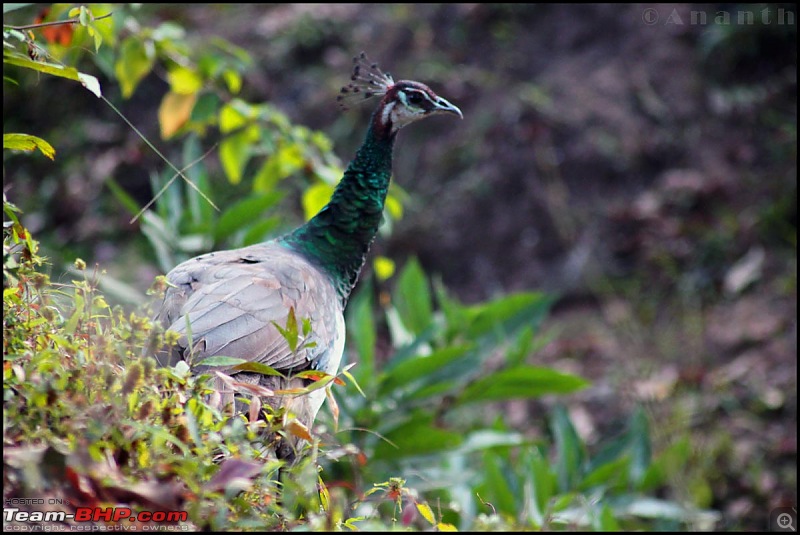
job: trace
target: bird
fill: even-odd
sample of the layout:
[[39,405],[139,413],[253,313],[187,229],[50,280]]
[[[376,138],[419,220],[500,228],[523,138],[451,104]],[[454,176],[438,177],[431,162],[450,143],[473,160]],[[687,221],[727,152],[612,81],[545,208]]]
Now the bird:
[[[245,247],[203,254],[179,264],[165,276],[169,284],[153,321],[177,334],[177,344],[163,348],[155,355],[161,364],[172,365],[185,360],[195,375],[219,371],[213,387],[222,394],[222,404],[241,414],[246,406],[224,381],[225,374],[239,385],[258,385],[250,390],[261,394],[258,407],[269,407],[273,414],[282,414],[282,422],[293,421],[310,430],[326,395],[322,388],[300,396],[276,394],[309,385],[314,374],[294,377],[307,369],[335,376],[341,363],[345,340],[344,311],[380,225],[392,170],[393,149],[397,133],[404,127],[433,115],[449,114],[464,118],[460,109],[419,81],[395,80],[362,52],[354,58],[350,80],[337,97],[341,109],[377,98],[378,102],[371,116],[364,140],[349,164],[327,204],[305,224],[275,239]],[[269,443],[277,458],[293,463],[309,434],[268,431]],[[203,366],[202,360],[216,356],[232,357],[271,367],[282,375],[267,375],[247,370]]]

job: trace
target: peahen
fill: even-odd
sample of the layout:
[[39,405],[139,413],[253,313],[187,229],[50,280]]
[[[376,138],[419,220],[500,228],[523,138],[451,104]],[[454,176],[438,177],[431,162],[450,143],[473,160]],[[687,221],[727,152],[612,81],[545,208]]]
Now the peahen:
[[[291,376],[307,369],[337,374],[345,342],[344,310],[380,224],[391,173],[393,145],[398,131],[404,126],[436,114],[453,114],[463,118],[461,110],[419,82],[403,80],[396,82],[374,64],[369,65],[363,53],[354,59],[352,81],[337,98],[342,106],[376,96],[382,97],[371,117],[365,139],[328,202],[310,221],[289,233],[270,241],[242,248],[208,253],[182,263],[168,273],[169,287],[155,318],[162,326],[180,334],[179,343],[157,355],[164,365],[186,360],[195,374],[211,371],[199,362],[210,356],[236,357],[270,366],[289,378],[219,368],[239,383],[260,386],[262,404],[310,429],[326,394],[321,389],[302,396],[271,395],[267,392],[303,387],[311,380]],[[270,433],[270,443],[279,459],[294,460],[302,440],[292,434]],[[222,393],[223,406],[229,406],[235,400],[229,382],[217,377],[215,388]],[[297,343],[290,347],[285,330],[291,321],[296,321]],[[241,413],[244,404],[236,403],[236,410]]]

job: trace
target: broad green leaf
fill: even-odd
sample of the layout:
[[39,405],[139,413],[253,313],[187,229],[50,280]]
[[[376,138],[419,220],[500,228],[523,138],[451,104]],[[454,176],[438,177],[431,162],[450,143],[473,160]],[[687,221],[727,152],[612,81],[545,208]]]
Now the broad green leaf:
[[29,59],[21,56],[16,56],[5,54],[3,60],[5,64],[14,65],[34,70],[40,72],[77,81],[86,88],[98,97],[101,96],[99,81],[93,76],[82,73],[73,68],[64,66],[35,61]]
[[207,170],[204,161],[198,135],[190,134],[185,139],[183,144],[182,157],[185,167],[184,174],[197,188],[185,187],[186,196],[185,209],[189,214],[192,224],[192,229],[208,234],[211,230],[213,223],[217,218],[213,208],[203,196],[207,197],[211,194]]
[[585,387],[590,383],[580,377],[560,372],[552,369],[524,365],[506,369],[484,376],[467,386],[459,398],[459,403],[472,403],[477,402],[532,398],[548,394],[561,394],[570,393]]
[[284,377],[284,375],[273,368],[262,363],[247,361],[233,366],[231,370],[237,371],[258,373],[264,375]]
[[214,233],[214,240],[220,242],[235,232],[257,221],[263,212],[277,203],[282,198],[283,193],[275,191],[265,194],[256,194],[249,196],[238,202],[223,212],[218,221]]
[[438,428],[433,423],[433,415],[419,414],[410,420],[384,435],[393,445],[382,439],[376,447],[374,454],[375,459],[396,459],[439,452],[446,450],[451,450],[459,446],[463,440],[463,434]]
[[13,150],[33,151],[37,149],[50,159],[54,161],[55,149],[46,141],[38,137],[26,134],[3,134],[3,148]]
[[364,385],[368,390],[372,391],[376,383],[375,368],[375,356],[376,330],[373,315],[371,293],[365,286],[353,299],[347,309],[348,320],[346,324],[348,332],[348,340],[353,342],[357,352],[359,364],[354,373],[359,383]]
[[521,325],[538,323],[543,319],[553,299],[552,297],[538,292],[522,292],[500,298],[485,304],[476,305],[466,308],[469,323],[468,332],[474,337],[482,336],[491,333],[501,338],[506,336]]
[[579,488],[584,491],[600,486],[608,488],[616,487],[626,481],[626,477],[630,468],[631,461],[629,456],[625,455],[598,467],[586,475],[580,483]]
[[192,114],[190,120],[193,122],[203,124],[210,124],[217,121],[221,101],[216,94],[203,92],[200,95],[192,111]]
[[149,74],[152,69],[154,64],[155,56],[153,49],[139,38],[135,36],[130,36],[121,43],[118,59],[115,64],[115,72],[121,86],[122,94],[123,98],[129,98],[143,78]]
[[512,485],[511,477],[514,472],[508,464],[500,457],[496,451],[489,450],[484,453],[483,459],[481,484],[477,486],[476,491],[483,501],[491,503],[495,509],[501,512],[512,515],[517,511],[517,496],[522,497]]
[[384,395],[398,388],[418,381],[424,385],[430,384],[435,372],[461,358],[470,348],[469,346],[451,346],[437,351],[427,356],[419,356],[405,360],[391,368],[387,373],[383,374],[380,380],[380,393]]
[[431,324],[432,318],[432,301],[427,279],[419,263],[415,258],[411,258],[406,264],[398,278],[397,286],[393,295],[393,302],[397,309],[403,324],[414,334],[419,334]]
[[283,221],[279,216],[273,216],[257,222],[249,227],[242,240],[242,246],[246,246],[261,242],[268,238],[269,234],[275,229],[279,227]]
[[559,490],[563,493],[574,490],[583,472],[586,455],[585,447],[573,425],[565,408],[561,405],[556,405],[550,423],[555,440],[557,460],[555,465],[558,478]]
[[613,510],[606,504],[604,504],[599,514],[596,514],[593,520],[593,527],[595,531],[608,532],[619,532],[623,530],[615,518]]
[[555,492],[557,484],[556,479],[556,475],[552,469],[550,461],[541,454],[538,448],[532,448],[529,455],[530,477],[531,494],[530,498],[532,502],[531,509],[535,521],[540,526],[544,523],[548,504]]
[[248,362],[244,359],[235,357],[223,356],[213,356],[204,359],[196,364],[197,365],[213,367],[222,367],[233,366]]
[[264,192],[271,191],[279,181],[295,173],[304,167],[306,162],[302,149],[297,143],[282,143],[278,150],[267,159],[259,171],[254,179],[253,186],[255,191]]

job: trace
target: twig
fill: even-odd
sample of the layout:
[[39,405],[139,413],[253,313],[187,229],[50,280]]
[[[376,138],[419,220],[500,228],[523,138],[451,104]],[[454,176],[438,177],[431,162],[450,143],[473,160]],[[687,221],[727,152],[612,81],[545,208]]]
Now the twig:
[[[20,31],[64,24],[75,24],[80,23],[80,18],[61,21],[55,21],[19,26],[7,25],[3,24],[4,28],[7,28]],[[110,13],[97,17],[93,17],[93,21],[101,20],[111,16],[114,12],[108,12]]]

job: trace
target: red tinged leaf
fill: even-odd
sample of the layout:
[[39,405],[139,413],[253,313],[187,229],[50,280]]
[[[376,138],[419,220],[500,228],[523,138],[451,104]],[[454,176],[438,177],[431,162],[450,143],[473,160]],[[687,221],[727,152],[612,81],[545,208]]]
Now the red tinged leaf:
[[[68,23],[43,27],[40,30],[45,40],[49,43],[56,43],[62,46],[66,46],[71,43],[74,30],[74,24],[70,22]],[[39,24],[43,23],[49,14],[51,8],[47,7],[42,9],[34,22],[35,24]]]

